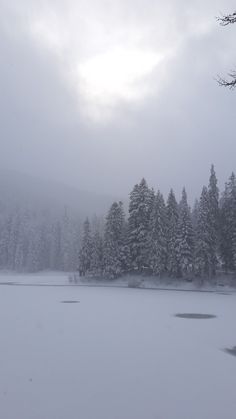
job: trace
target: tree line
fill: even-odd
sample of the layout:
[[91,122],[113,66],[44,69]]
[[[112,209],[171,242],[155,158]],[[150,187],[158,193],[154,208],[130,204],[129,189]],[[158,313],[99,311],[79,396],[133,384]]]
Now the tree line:
[[39,210],[24,208],[18,206],[11,208],[5,203],[0,203],[0,269],[17,271],[18,272],[36,272],[44,270],[50,270],[73,271],[78,268],[78,259],[80,244],[80,237],[81,223],[79,218],[71,214],[69,210],[65,208],[63,214],[56,214],[48,210]]
[[20,272],[35,272],[43,270],[59,270],[69,272],[79,271],[81,276],[88,276],[114,278],[130,273],[183,278],[213,278],[219,271],[232,272],[236,271],[236,179],[233,172],[227,182],[223,192],[220,196],[214,167],[212,165],[208,186],[204,186],[200,197],[191,209],[188,203],[186,192],[183,188],[181,200],[177,202],[174,191],[171,189],[166,201],[161,192],[149,188],[145,179],[135,185],[130,194],[128,213],[126,217],[123,202],[113,202],[105,219],[87,218],[82,226],[81,219],[66,208],[62,214],[56,214],[49,211],[15,207],[10,209],[7,203],[0,202],[0,269],[12,270]]
[[146,180],[142,179],[140,183],[135,185],[130,194],[128,214],[126,219],[123,202],[114,202],[111,206],[106,217],[103,231],[91,229],[91,224],[88,218],[84,222],[79,258],[79,270],[80,276],[89,276],[115,278],[129,273],[153,275],[160,277],[174,277],[186,279],[191,279],[197,277],[202,279],[206,278],[211,279],[221,270],[227,272],[236,271],[236,176],[232,173],[220,198],[215,170],[212,164],[208,186],[203,186],[200,198],[191,209],[188,203],[186,190],[183,188],[181,200],[177,202],[173,189],[171,189],[166,202],[161,192],[148,187]]

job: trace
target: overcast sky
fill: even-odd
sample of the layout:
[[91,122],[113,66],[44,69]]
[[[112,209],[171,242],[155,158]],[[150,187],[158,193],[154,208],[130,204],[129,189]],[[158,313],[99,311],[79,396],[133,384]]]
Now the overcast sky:
[[0,123],[1,129],[0,146],[0,161],[1,167],[61,181],[80,188],[116,195],[124,195],[144,176],[152,187],[161,189],[166,196],[171,185],[178,195],[184,184],[191,199],[199,194],[203,184],[208,182],[210,164],[214,163],[221,186],[233,170],[236,171],[236,93],[219,87],[214,79],[218,74],[224,75],[236,65],[235,39],[236,35],[236,25],[224,28],[220,27],[215,18],[220,13],[234,12],[236,6],[234,1],[214,0],[133,0],[40,0],[0,0]]

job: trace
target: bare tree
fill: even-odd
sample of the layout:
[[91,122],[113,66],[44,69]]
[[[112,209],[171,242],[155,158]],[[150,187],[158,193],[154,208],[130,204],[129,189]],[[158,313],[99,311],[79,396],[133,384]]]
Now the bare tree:
[[234,70],[228,73],[228,79],[223,78],[219,76],[218,75],[217,81],[220,86],[228,87],[228,88],[232,90],[233,89],[236,87],[236,70]]
[[[234,89],[236,86],[236,70],[232,70],[232,71],[228,73],[228,79],[223,78],[219,76],[218,76],[217,80],[219,85],[222,86],[227,87],[231,89]],[[226,15],[222,15],[221,17],[217,17],[217,19],[219,22],[221,26],[226,26],[230,24],[236,23],[236,12],[234,12],[234,13]]]
[[234,12],[234,13],[226,15],[222,15],[221,17],[217,17],[217,19],[220,23],[221,26],[226,26],[230,24],[236,23],[236,12]]

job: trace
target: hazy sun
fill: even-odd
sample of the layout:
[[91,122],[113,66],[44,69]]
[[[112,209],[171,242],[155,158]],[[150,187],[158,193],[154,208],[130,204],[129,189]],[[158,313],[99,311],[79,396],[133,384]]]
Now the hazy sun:
[[[56,54],[58,61],[64,70],[65,75],[77,96],[80,110],[92,119],[101,120],[106,120],[116,113],[115,106],[124,103],[136,103],[153,91],[153,85],[150,76],[160,62],[165,58],[163,54],[159,53],[141,45],[142,32],[140,28],[129,28],[124,25],[123,29],[126,39],[116,39],[116,33],[108,41],[107,36],[97,22],[96,18],[94,25],[78,32],[77,25],[73,26],[73,19],[68,22],[59,17],[54,10],[49,9],[46,15],[32,19],[31,32],[35,39]],[[83,34],[87,42],[82,42]]]
[[87,103],[94,107],[99,107],[114,106],[119,100],[128,101],[137,100],[147,93],[148,86],[145,82],[145,79],[162,59],[162,56],[150,51],[132,50],[117,48],[105,53],[93,56],[92,58],[78,65],[77,69],[77,73],[79,80],[79,89],[82,91]]

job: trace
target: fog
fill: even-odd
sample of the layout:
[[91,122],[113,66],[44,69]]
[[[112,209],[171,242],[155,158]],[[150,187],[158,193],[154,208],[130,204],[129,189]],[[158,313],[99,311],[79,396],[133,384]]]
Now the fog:
[[235,419],[236,402],[235,326],[236,308],[236,174],[236,152],[235,129],[236,91],[221,87],[216,80],[236,70],[235,40],[236,25],[221,26],[216,17],[236,12],[234,0],[31,0],[0,0],[0,334],[1,338],[0,419],[152,419]]
[[125,197],[135,183],[145,176],[150,186],[161,189],[165,195],[172,186],[179,195],[184,184],[191,200],[200,193],[202,185],[208,182],[210,164],[214,163],[221,187],[235,167],[236,142],[234,134],[236,97],[234,92],[219,87],[215,79],[218,74],[225,76],[236,64],[234,45],[236,27],[220,27],[215,17],[223,13],[234,12],[234,1],[174,1],[134,1],[44,1],[40,2],[23,0],[21,2],[0,0],[1,9],[0,22],[0,103],[1,145],[0,162],[1,168],[61,182],[70,186],[99,193]]

